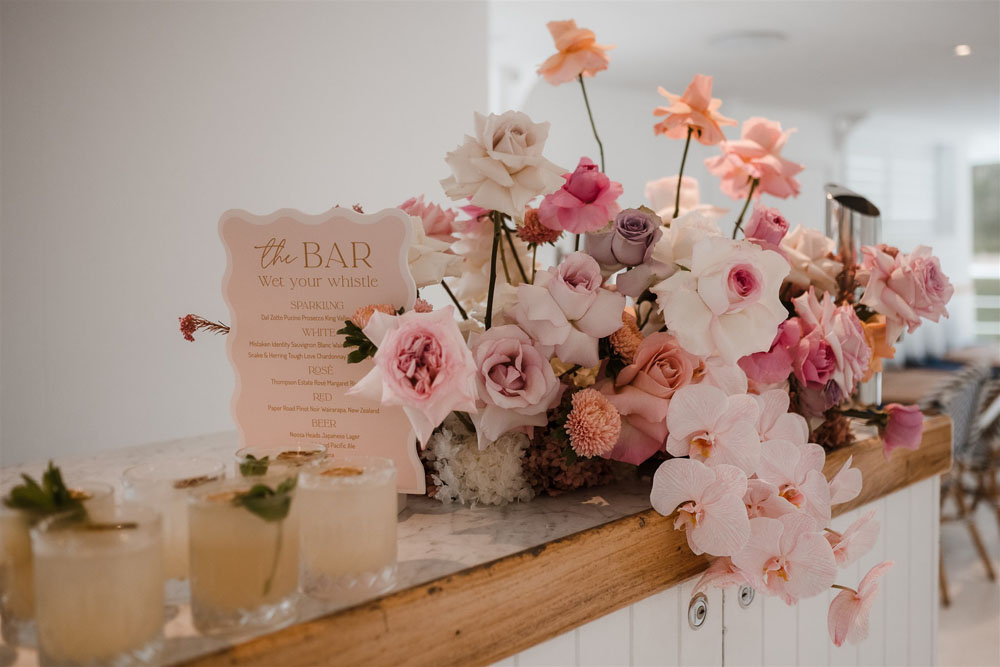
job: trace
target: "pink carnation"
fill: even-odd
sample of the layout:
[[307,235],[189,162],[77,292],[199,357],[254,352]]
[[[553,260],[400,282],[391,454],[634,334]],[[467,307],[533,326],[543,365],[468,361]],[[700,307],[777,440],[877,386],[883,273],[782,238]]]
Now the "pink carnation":
[[604,456],[611,452],[619,438],[621,431],[621,417],[613,405],[598,391],[589,388],[576,392],[572,398],[572,409],[567,418],[565,427],[572,447],[577,454],[585,457]]
[[376,311],[362,331],[378,346],[373,369],[347,391],[347,395],[354,395],[389,405],[402,406],[422,445],[426,445],[434,429],[454,410],[476,413],[475,364],[455,319],[454,308],[449,306],[430,313],[407,312],[399,316],[392,316]]
[[766,193],[782,199],[799,194],[799,184],[793,177],[803,170],[803,166],[781,157],[781,152],[793,129],[783,133],[780,123],[754,116],[743,123],[740,141],[723,141],[720,145],[722,155],[707,159],[705,163],[709,171],[721,179],[721,190],[733,199],[747,198],[752,179],[759,181],[754,193],[756,198]]
[[616,214],[620,209],[616,199],[624,192],[621,184],[611,181],[588,157],[582,157],[574,172],[562,175],[567,182],[558,190],[544,198],[539,208],[539,221],[550,229],[575,233],[595,232],[605,226]]
[[887,323],[887,342],[892,345],[905,327],[911,334],[919,325],[922,317],[937,322],[941,316],[948,317],[946,305],[954,293],[954,289],[946,275],[941,271],[939,259],[932,255],[929,247],[920,245],[909,255],[897,252],[893,255],[888,247],[883,244],[875,247],[865,245],[861,250],[864,257],[862,266],[868,277],[865,290],[860,302],[886,317]]
[[415,198],[409,198],[398,207],[409,215],[421,218],[426,235],[437,240],[449,241],[453,240],[452,235],[455,230],[456,211],[445,209],[436,204],[425,203],[422,195]]

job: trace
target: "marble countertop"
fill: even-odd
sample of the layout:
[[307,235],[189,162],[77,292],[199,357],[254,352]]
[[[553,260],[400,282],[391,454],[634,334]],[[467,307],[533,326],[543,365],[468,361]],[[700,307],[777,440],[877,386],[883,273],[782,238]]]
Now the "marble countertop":
[[[649,483],[635,483],[596,488],[555,497],[539,497],[531,502],[500,507],[470,507],[447,505],[425,497],[410,496],[406,508],[399,514],[398,535],[398,569],[396,591],[412,587],[642,511],[649,508]],[[56,460],[68,482],[100,481],[112,484],[120,492],[121,471],[134,464],[183,455],[211,456],[233,462],[238,440],[235,431],[215,434],[121,449],[86,457],[68,457]],[[166,626],[166,662],[177,663],[212,652],[255,635],[220,639],[199,635],[192,626],[189,607],[181,604],[170,616]],[[0,645],[0,665],[38,665],[35,651]],[[39,462],[0,469],[0,482],[5,488],[24,472],[38,477],[46,464]],[[302,598],[299,620],[308,620],[337,610],[336,605]]]

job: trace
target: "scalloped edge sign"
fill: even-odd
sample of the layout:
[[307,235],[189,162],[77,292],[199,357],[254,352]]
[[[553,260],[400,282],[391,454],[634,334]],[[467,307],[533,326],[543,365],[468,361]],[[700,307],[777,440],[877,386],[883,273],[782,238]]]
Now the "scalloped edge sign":
[[218,229],[228,257],[222,291],[232,318],[226,349],[237,380],[230,407],[243,446],[275,447],[319,443],[326,445],[333,455],[350,454],[383,456],[395,460],[399,492],[424,494],[425,478],[410,424],[401,407],[386,407],[343,394],[373,367],[372,360],[348,365],[342,337],[335,333],[358,307],[379,302],[410,309],[416,300],[416,287],[406,262],[413,232],[409,216],[397,208],[366,215],[337,206],[324,214],[311,215],[287,208],[262,217],[235,208],[221,215]]

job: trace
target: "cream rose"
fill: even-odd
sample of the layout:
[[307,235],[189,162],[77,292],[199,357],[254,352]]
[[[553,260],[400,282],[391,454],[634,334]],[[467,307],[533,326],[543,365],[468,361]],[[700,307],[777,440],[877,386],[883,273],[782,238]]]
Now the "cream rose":
[[468,136],[456,150],[448,153],[445,160],[452,169],[452,175],[440,182],[446,193],[453,200],[469,199],[472,204],[491,210],[497,210],[514,217],[522,216],[526,206],[534,197],[558,190],[564,183],[562,176],[566,170],[550,162],[541,155],[549,128],[549,123],[534,123],[524,112],[508,111],[500,115],[491,114],[487,116],[475,113],[475,137]]
[[786,280],[805,289],[812,285],[822,292],[837,293],[837,277],[843,269],[843,264],[834,258],[835,246],[833,241],[818,231],[797,225],[795,229],[786,235],[780,243],[780,247],[784,252],[791,269]]

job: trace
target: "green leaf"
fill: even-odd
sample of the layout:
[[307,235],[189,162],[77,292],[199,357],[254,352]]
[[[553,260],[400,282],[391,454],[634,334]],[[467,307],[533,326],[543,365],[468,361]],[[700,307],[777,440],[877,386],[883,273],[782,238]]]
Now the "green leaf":
[[248,491],[238,495],[233,499],[233,503],[244,508],[265,521],[280,521],[286,518],[289,512],[292,499],[291,492],[296,487],[296,479],[292,477],[284,480],[274,489],[264,484],[256,484]]
[[247,454],[244,460],[240,463],[239,467],[241,475],[245,477],[250,476],[260,476],[266,474],[269,466],[269,456],[266,455],[257,459],[251,454]]
[[50,461],[48,467],[42,476],[41,484],[27,475],[22,475],[24,483],[14,487],[3,501],[7,507],[24,510],[44,515],[74,509],[82,508],[82,500],[75,498],[64,482],[60,470]]

